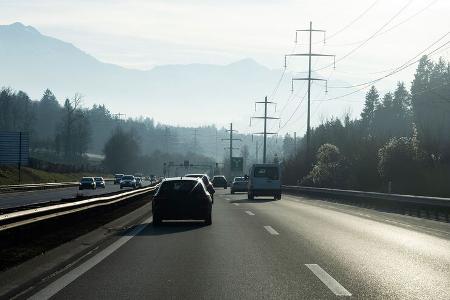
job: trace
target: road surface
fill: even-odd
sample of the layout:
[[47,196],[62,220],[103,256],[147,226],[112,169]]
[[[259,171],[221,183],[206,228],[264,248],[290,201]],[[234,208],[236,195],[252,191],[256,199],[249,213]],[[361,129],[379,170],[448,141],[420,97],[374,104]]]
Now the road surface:
[[144,299],[332,299],[339,297],[352,297],[358,299],[450,299],[450,225],[446,224],[298,197],[283,195],[282,200],[259,199],[248,201],[245,194],[230,195],[228,190],[217,190],[213,211],[213,223],[210,227],[190,222],[168,223],[156,228],[151,227],[151,218],[121,236],[113,243],[97,251],[33,293],[36,298],[51,297],[58,299],[113,299],[117,298]]
[[[97,195],[119,191],[121,186],[112,184],[114,183],[107,182],[104,189],[102,188],[98,188],[95,190],[83,190],[79,191],[77,187],[58,188],[54,189],[26,191],[0,194],[0,208],[8,208],[15,207],[32,204],[36,204],[44,202],[52,201],[56,201],[60,200],[64,198],[67,199],[76,197],[78,193],[79,194],[87,196]],[[148,185],[148,182],[144,182],[144,185]]]

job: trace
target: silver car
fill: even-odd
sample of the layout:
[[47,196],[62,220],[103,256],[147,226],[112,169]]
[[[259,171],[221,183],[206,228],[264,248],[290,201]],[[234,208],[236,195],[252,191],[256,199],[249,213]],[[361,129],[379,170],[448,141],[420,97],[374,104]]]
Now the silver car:
[[133,188],[133,189],[137,187],[137,185],[135,177],[132,175],[125,175],[121,178],[120,185],[120,189],[122,189],[125,187],[129,187]]

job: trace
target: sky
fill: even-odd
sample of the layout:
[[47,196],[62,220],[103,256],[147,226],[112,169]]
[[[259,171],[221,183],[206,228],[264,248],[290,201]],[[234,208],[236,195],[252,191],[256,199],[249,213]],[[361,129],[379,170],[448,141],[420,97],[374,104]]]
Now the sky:
[[[450,0],[343,0],[339,1],[311,0],[230,0],[224,1],[202,0],[127,0],[0,0],[0,24],[9,24],[18,21],[37,28],[41,33],[69,42],[100,60],[130,68],[150,69],[156,65],[201,63],[218,64],[228,64],[243,58],[252,58],[269,68],[280,69],[284,66],[284,55],[292,52],[301,53],[307,51],[305,34],[299,34],[297,46],[294,42],[296,29],[307,29],[311,20],[315,29],[326,30],[327,43],[323,44],[323,34],[317,31],[313,36],[313,52],[336,55],[337,65],[335,71],[330,65],[332,58],[313,58],[313,69],[329,66],[317,74],[330,79],[329,88],[333,89],[333,80],[355,84],[368,81],[386,74],[387,70],[400,66],[450,30]],[[393,90],[397,81],[402,79],[408,86],[415,70],[413,66],[377,83],[377,87],[383,92]],[[288,60],[288,70],[292,72],[305,72],[307,59],[296,58]],[[450,51],[447,47],[435,55],[450,58]],[[283,99],[279,105],[283,106],[287,99]],[[345,104],[346,98],[338,100]],[[442,42],[450,40],[448,35]]]

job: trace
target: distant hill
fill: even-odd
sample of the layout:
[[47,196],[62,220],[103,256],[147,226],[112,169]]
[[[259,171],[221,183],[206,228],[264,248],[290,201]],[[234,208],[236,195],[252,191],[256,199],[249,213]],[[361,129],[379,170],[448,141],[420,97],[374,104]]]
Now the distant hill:
[[[147,71],[129,69],[100,61],[69,43],[43,35],[35,28],[18,23],[0,26],[0,86],[7,86],[25,91],[34,99],[38,99],[46,88],[50,88],[60,100],[78,93],[84,94],[84,105],[90,106],[95,103],[104,104],[113,112],[120,112],[132,116],[144,115],[154,118],[156,121],[175,125],[204,124],[226,124],[232,118],[241,120],[241,124],[248,124],[248,117],[252,113],[253,101],[271,93],[283,70],[272,70],[250,59],[245,59],[226,65],[191,64],[185,65],[167,65],[159,66]],[[281,89],[280,99],[285,99],[291,84],[287,81]],[[331,112],[336,112],[335,108],[326,105]]]

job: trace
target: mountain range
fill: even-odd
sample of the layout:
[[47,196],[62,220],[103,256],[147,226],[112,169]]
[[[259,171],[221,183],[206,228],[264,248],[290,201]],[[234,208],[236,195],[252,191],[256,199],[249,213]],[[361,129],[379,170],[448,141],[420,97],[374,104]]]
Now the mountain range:
[[[248,125],[248,118],[253,112],[254,100],[262,100],[265,95],[270,95],[280,77],[282,70],[272,70],[248,58],[226,65],[200,64],[172,65],[161,65],[148,70],[136,70],[102,62],[71,44],[42,34],[36,28],[18,23],[7,25],[0,25],[0,85],[27,92],[34,99],[39,99],[46,88],[52,90],[60,101],[77,93],[83,94],[83,105],[88,106],[95,104],[104,104],[114,113],[123,113],[130,117],[145,116],[153,118],[158,122],[179,125],[227,124],[231,119]],[[287,95],[291,80],[282,87],[281,95]],[[328,106],[332,113],[337,110]]]

